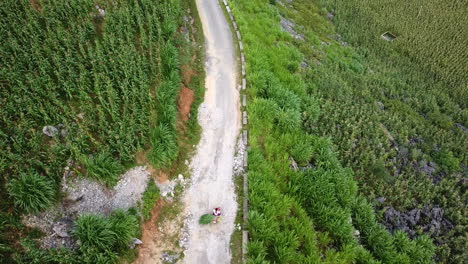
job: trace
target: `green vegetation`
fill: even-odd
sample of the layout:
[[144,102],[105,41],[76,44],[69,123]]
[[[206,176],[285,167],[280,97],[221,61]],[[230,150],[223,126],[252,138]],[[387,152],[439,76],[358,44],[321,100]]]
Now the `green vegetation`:
[[134,215],[128,214],[122,211],[115,211],[107,218],[96,215],[85,215],[80,217],[76,222],[76,227],[72,235],[78,240],[79,246],[79,250],[84,257],[87,263],[98,263],[104,259],[108,262],[114,262],[118,257],[117,252],[126,249],[131,241],[136,235],[139,228],[137,217]]
[[73,235],[78,241],[79,250],[75,251],[64,248],[43,250],[37,247],[32,238],[26,238],[21,241],[22,247],[25,249],[23,253],[15,257],[16,262],[22,264],[32,263],[43,264],[72,264],[87,263],[91,264],[100,263],[115,263],[118,259],[119,255],[129,251],[128,246],[132,239],[138,234],[139,226],[136,214],[119,210],[113,212],[109,217],[105,217],[98,215],[86,215],[80,216],[76,222],[76,226],[74,230]]
[[[33,247],[35,243],[23,239],[28,231],[20,222],[21,213],[37,212],[48,207],[61,197],[58,191],[64,168],[71,163],[74,174],[86,176],[110,186],[114,186],[123,171],[134,163],[136,151],[147,151],[150,163],[157,168],[166,168],[180,163],[177,159],[182,135],[196,141],[197,131],[196,110],[192,110],[192,116],[187,124],[188,129],[179,134],[177,99],[182,82],[179,66],[191,60],[200,42],[192,46],[182,33],[177,32],[189,4],[178,1],[125,0],[116,2],[83,0],[68,2],[53,0],[15,1],[7,0],[0,3],[0,50],[2,54],[0,63],[0,153],[0,263],[25,262],[40,263],[57,263],[60,255],[77,253],[50,250],[46,252]],[[103,251],[94,247],[83,248],[83,254],[90,257],[89,262],[113,260],[122,252],[114,244]],[[194,108],[199,104],[203,94],[202,75],[184,84],[195,91]],[[149,213],[151,201],[157,199],[153,191],[146,196],[145,212]],[[203,56],[199,53],[195,62],[202,60]],[[116,227],[127,225],[123,219]],[[42,133],[47,126],[48,135]],[[201,41],[196,35],[194,41]]]
[[86,176],[92,179],[96,180],[105,184],[109,186],[114,186],[118,182],[120,174],[123,172],[123,166],[119,162],[112,158],[109,152],[101,152],[91,157],[86,156],[82,158],[82,162],[86,169]]
[[54,200],[55,193],[52,182],[46,178],[36,173],[29,173],[23,172],[18,178],[12,179],[9,183],[7,187],[9,195],[14,199],[14,203],[19,209],[29,213],[34,213],[46,208],[51,205]]
[[[292,8],[280,8],[282,14],[297,23],[297,31],[307,37],[305,42],[295,41],[294,45],[304,54],[304,61],[310,66],[301,71],[309,95],[319,102],[321,114],[317,120],[304,124],[309,133],[330,138],[341,162],[354,171],[359,184],[359,190],[378,210],[377,219],[391,231],[402,230],[414,239],[423,234],[430,235],[437,247],[435,260],[444,263],[459,263],[468,257],[466,250],[467,238],[466,183],[462,182],[466,175],[468,136],[465,129],[468,125],[468,113],[466,109],[467,83],[463,73],[467,70],[467,59],[460,36],[466,35],[466,19],[460,11],[467,8],[459,1],[429,1],[422,6],[415,2],[399,1],[319,1],[321,9],[309,1],[300,0],[292,2]],[[384,41],[379,35],[388,30],[398,36],[393,42]],[[333,26],[326,18],[332,16]]]
[[[323,96],[345,98],[350,95],[331,77],[334,71],[339,72],[341,67],[350,71],[347,77],[352,78],[352,74],[362,72],[365,67],[356,61],[359,57],[352,53],[351,47],[344,47],[336,41],[331,45],[325,43],[328,34],[333,34],[333,28],[315,4],[304,0],[293,1],[294,9],[288,9],[285,0],[281,5],[275,1],[261,0],[252,1],[232,0],[231,5],[242,34],[247,64],[249,129],[250,135],[249,168],[249,199],[250,207],[248,224],[250,235],[248,258],[250,263],[431,263],[435,249],[429,236],[421,235],[412,240],[402,232],[389,233],[379,222],[380,216],[369,201],[359,194],[360,188],[351,169],[340,164],[341,152],[352,154],[341,149],[336,153],[335,138],[327,139],[319,129],[338,129],[336,125],[326,124],[321,120],[329,116],[330,109],[324,107]],[[293,19],[299,24],[295,28],[307,41],[294,38],[280,28],[280,12],[289,19]],[[334,106],[334,112],[344,112],[359,118],[359,112],[352,112],[344,107],[348,105],[359,107],[360,103],[347,98],[346,104]],[[375,160],[371,171],[388,178],[385,159]],[[323,76],[318,77],[316,73],[328,59],[337,62],[325,71],[319,71]],[[320,79],[323,88],[315,84]],[[359,139],[357,130],[352,136]],[[366,142],[369,147],[376,145]],[[361,95],[366,95],[365,91],[361,90]],[[338,52],[330,49],[335,46]]]
[[[442,112],[449,110],[462,110],[464,114],[452,116],[455,120],[464,117],[463,123],[468,123],[466,110],[468,94],[466,74],[468,67],[465,40],[467,32],[468,21],[465,15],[468,9],[464,0],[429,0],[424,2],[396,0],[355,0],[347,1],[317,0],[335,14],[334,23],[338,32],[355,47],[361,56],[377,57],[383,61],[387,70],[397,67],[402,67],[397,71],[401,74],[396,78],[389,77],[394,81],[406,83],[410,87],[401,87],[395,91],[399,95],[403,90],[408,91],[411,98],[418,89],[425,88],[418,93],[430,91],[430,95],[419,98],[419,102],[433,104],[434,100],[424,100],[432,97],[433,93],[444,96],[436,100]],[[398,37],[393,43],[387,43],[380,39],[380,35],[388,30]],[[433,108],[437,114],[438,108]],[[405,82],[408,79],[412,81]]]
[[213,221],[214,217],[214,215],[210,214],[205,214],[201,216],[199,220],[199,224],[200,224],[204,225],[209,224]]
[[156,202],[160,196],[159,190],[156,185],[154,181],[155,180],[150,179],[149,183],[144,193],[143,194],[141,206],[141,212],[144,219],[144,220],[148,220],[150,218],[151,212],[152,209]]

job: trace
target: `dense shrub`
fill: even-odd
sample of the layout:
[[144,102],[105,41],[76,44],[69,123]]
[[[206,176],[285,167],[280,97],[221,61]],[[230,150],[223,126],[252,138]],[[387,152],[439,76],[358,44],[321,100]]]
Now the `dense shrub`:
[[135,215],[118,210],[113,212],[108,218],[98,215],[86,215],[80,216],[76,222],[76,226],[73,232],[73,236],[78,240],[80,254],[82,254],[84,263],[115,263],[118,257],[118,253],[126,249],[131,241],[137,234],[139,228],[137,219]]
[[123,167],[119,161],[115,160],[109,152],[106,151],[102,151],[96,154],[88,156],[84,156],[82,161],[85,167],[86,171],[86,176],[90,178],[98,181],[104,183],[109,186],[114,186],[118,182],[120,174],[123,171]]
[[18,178],[11,179],[8,185],[8,194],[14,199],[14,203],[19,209],[29,213],[34,213],[49,207],[55,199],[55,190],[53,182],[42,176],[36,173],[21,173]]
[[94,248],[98,250],[109,250],[116,244],[117,234],[112,230],[111,225],[107,219],[101,216],[97,215],[82,215],[76,222],[76,227],[73,232],[73,236],[78,240],[81,248]]

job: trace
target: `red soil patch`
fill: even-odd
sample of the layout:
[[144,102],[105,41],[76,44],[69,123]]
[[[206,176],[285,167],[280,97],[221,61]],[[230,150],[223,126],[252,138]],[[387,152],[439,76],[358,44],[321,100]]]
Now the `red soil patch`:
[[178,105],[179,107],[179,113],[180,119],[184,121],[184,122],[188,121],[189,117],[188,115],[189,115],[194,98],[194,92],[190,89],[186,88],[188,87],[183,86],[179,93]]
[[189,67],[185,65],[182,65],[181,68],[182,75],[184,84],[188,86],[191,80],[192,75],[194,74],[194,70]]
[[160,171],[158,171],[160,172],[155,175],[153,175],[153,178],[159,182],[157,183],[162,183],[168,181],[169,179],[168,174],[164,172]]
[[161,234],[158,229],[156,224],[160,214],[161,210],[165,203],[163,199],[159,199],[156,203],[151,212],[151,218],[143,224],[142,231],[142,237],[141,239],[143,243],[138,247],[138,255],[137,259],[132,263],[137,264],[152,263],[156,260],[157,261],[158,259],[154,259],[154,250],[157,246],[157,243],[161,236]]
[[169,180],[169,178],[168,173],[164,172],[165,171],[158,170],[152,167],[151,165],[147,164],[147,171],[149,171],[151,173],[151,177],[159,183],[162,183],[168,180]]
[[146,156],[146,152],[144,151],[138,151],[136,154],[136,163],[139,165],[145,165],[148,161]]

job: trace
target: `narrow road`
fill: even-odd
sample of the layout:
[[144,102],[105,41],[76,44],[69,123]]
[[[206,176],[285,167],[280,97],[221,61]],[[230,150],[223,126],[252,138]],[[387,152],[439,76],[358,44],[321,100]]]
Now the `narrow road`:
[[[234,222],[237,209],[233,179],[233,164],[236,139],[240,129],[239,92],[236,88],[236,66],[235,51],[231,31],[221,8],[217,0],[196,0],[197,6],[203,26],[206,46],[206,89],[204,103],[200,106],[198,116],[202,131],[202,136],[195,155],[191,163],[192,175],[192,182],[186,193],[184,200],[186,213],[193,216],[186,223],[189,235],[188,248],[185,253],[184,262],[189,264],[230,263],[230,238],[234,228]],[[224,216],[220,223],[213,225],[199,226],[198,220],[201,215],[210,211],[215,207],[221,207]]]

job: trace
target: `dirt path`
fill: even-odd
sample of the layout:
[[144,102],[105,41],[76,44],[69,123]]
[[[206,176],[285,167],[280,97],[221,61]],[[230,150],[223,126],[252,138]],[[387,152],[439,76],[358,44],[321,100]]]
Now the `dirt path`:
[[[195,0],[203,26],[206,46],[206,90],[204,103],[200,106],[198,116],[202,131],[202,136],[195,155],[191,163],[192,175],[192,182],[184,197],[185,213],[192,216],[187,220],[186,225],[189,236],[184,262],[189,264],[202,263],[229,263],[231,258],[230,249],[230,238],[234,228],[234,221],[237,209],[233,179],[233,163],[236,139],[240,128],[239,92],[236,88],[236,67],[235,52],[231,32],[220,6],[217,0]],[[198,221],[200,215],[211,211],[215,207],[222,207],[224,216],[223,221],[215,225],[199,226]]]

